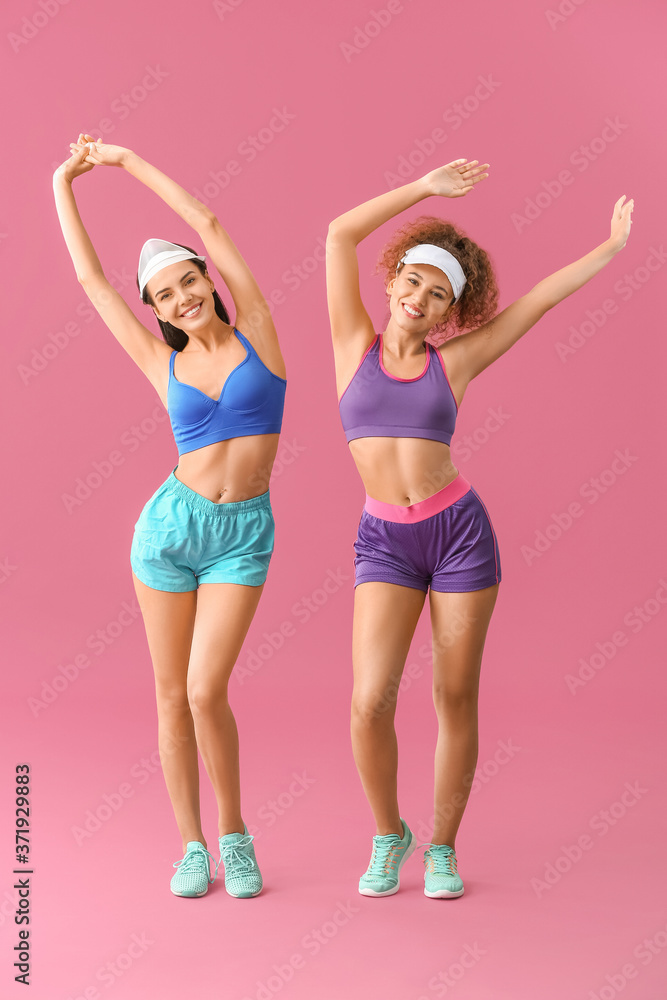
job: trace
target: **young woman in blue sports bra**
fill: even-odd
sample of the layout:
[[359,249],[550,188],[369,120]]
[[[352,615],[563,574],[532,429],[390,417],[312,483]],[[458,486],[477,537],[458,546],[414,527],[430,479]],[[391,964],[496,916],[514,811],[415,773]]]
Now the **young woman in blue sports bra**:
[[[170,888],[176,896],[202,896],[216,877],[219,864],[224,864],[226,892],[237,897],[256,896],[263,885],[252,842],[241,814],[237,728],[227,697],[228,681],[260,599],[274,545],[274,526],[268,484],[278,445],[286,389],[285,367],[269,308],[247,264],[214,214],[166,175],[128,149],[80,134],[70,157],[54,172],[54,196],[63,234],[81,284],[111,332],[150,381],[169,414],[179,457],[178,464],[144,507],[135,526],[130,559],[155,674],[160,754],[164,775],[182,842],[183,859],[176,862]],[[150,238],[141,250],[137,283],[142,301],[152,307],[164,340],[145,327],[108,281],[79,216],[72,190],[72,180],[97,165],[120,166],[151,189],[196,231],[232,297],[236,314],[233,326],[205,264],[206,258],[185,245]],[[208,851],[200,819],[198,749],[214,788],[219,810],[219,861]]]
[[[371,896],[391,895],[399,889],[400,868],[416,847],[414,836],[400,814],[397,796],[397,745],[394,724],[396,698],[409,646],[429,588],[433,646],[433,694],[439,729],[436,751],[433,832],[424,855],[424,893],[433,898],[460,897],[465,890],[457,868],[455,840],[471,788],[478,754],[477,701],[482,654],[501,579],[500,555],[495,532],[483,501],[452,463],[449,446],[467,384],[514,345],[552,307],[586,283],[625,245],[631,224],[632,201],[614,205],[610,238],[585,256],[543,280],[496,316],[497,287],[489,256],[457,227],[439,218],[423,215],[397,232],[384,249],[379,265],[385,272],[390,317],[384,334],[377,335],[361,300],[356,245],[385,222],[429,196],[461,197],[488,176],[486,164],[458,159],[413,182],[372,199],[332,221],[327,238],[327,286],[341,420],[367,494],[355,544],[355,594],[353,636],[352,742],[357,768],[377,825],[370,863],[359,883],[359,893]],[[435,347],[424,338],[450,328],[452,333],[470,330]]]

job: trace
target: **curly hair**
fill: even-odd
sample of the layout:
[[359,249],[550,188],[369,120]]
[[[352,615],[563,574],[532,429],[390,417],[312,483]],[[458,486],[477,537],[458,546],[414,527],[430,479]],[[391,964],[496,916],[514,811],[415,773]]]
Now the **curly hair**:
[[425,243],[430,243],[447,250],[459,261],[467,279],[461,297],[450,307],[444,322],[435,326],[429,331],[428,338],[437,343],[442,343],[458,332],[474,329],[491,319],[496,313],[498,301],[498,288],[491,260],[488,254],[452,223],[437,217],[423,215],[399,228],[383,249],[377,263],[376,273],[385,273],[385,285],[397,274],[396,269],[400,259],[410,247]]
[[[181,329],[156,317],[162,333],[163,338],[168,345],[174,349],[182,351],[189,339],[188,335]],[[217,291],[213,289],[213,296],[216,314],[226,323],[230,322],[228,312]],[[145,287],[140,297],[144,303],[152,306],[156,305],[153,301],[147,289]],[[203,275],[207,273],[206,262],[193,259],[192,264],[196,265]],[[174,244],[196,255],[197,251],[190,247],[179,244]],[[140,290],[138,275],[136,281],[138,290]]]

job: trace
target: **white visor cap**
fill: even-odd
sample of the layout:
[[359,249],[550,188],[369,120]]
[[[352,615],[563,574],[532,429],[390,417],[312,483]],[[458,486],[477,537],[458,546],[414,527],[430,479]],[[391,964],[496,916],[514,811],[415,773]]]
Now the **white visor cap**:
[[140,296],[142,296],[147,283],[156,273],[170,264],[185,260],[194,259],[205,261],[207,257],[194,254],[182,247],[168,241],[155,238],[151,238],[144,243],[140,255],[138,270],[138,277],[140,288]]
[[460,298],[467,280],[460,264],[456,258],[446,250],[438,246],[430,244],[420,244],[409,249],[400,260],[397,266],[397,271],[401,263],[421,263],[433,265],[445,273],[450,281],[454,295],[454,303]]

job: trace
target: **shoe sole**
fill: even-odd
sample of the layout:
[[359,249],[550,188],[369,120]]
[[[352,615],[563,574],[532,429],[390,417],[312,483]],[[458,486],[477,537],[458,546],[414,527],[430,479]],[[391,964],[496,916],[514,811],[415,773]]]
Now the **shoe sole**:
[[259,895],[262,891],[262,888],[253,893],[245,893],[237,894],[233,893],[228,889],[226,889],[227,894],[234,898],[253,898]]
[[183,898],[199,898],[207,893],[208,889],[203,890],[203,892],[197,893],[187,893],[175,892],[172,888],[171,892],[176,896]]
[[416,843],[414,835],[411,842],[405,851],[398,866],[397,875],[397,882],[396,886],[388,890],[378,892],[365,888],[359,888],[359,894],[366,896],[380,897],[387,896],[397,893],[400,887],[400,872],[404,864],[416,849]]
[[424,894],[430,898],[454,898],[462,896],[464,893],[464,889],[453,891],[444,889],[431,892],[425,889],[424,888]]

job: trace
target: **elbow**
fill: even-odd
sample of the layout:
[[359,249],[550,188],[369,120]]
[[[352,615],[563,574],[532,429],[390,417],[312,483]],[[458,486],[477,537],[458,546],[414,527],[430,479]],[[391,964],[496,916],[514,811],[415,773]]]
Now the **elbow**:
[[554,307],[563,298],[558,296],[558,291],[551,284],[551,287],[544,281],[537,283],[528,294],[537,307],[537,309],[543,313]]
[[188,222],[195,230],[199,231],[204,228],[214,225],[220,225],[219,221],[213,211],[201,202],[198,202],[191,212]]
[[328,230],[328,235],[340,235],[344,233],[350,233],[351,229],[348,217],[349,213],[344,213],[346,214],[337,217],[329,223]]
[[338,246],[343,241],[348,242],[355,246],[359,241],[352,230],[338,219],[334,219],[329,225],[327,233],[326,242],[331,246]]
[[77,280],[87,293],[89,293],[95,288],[102,286],[106,286],[110,284],[102,271],[98,271],[94,272],[88,272],[84,274],[77,273]]

